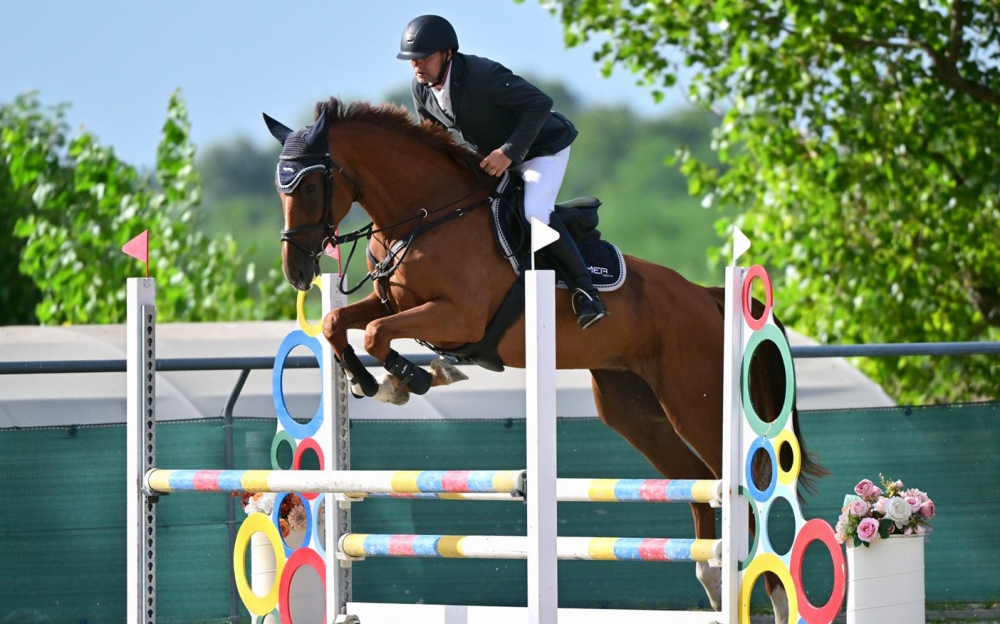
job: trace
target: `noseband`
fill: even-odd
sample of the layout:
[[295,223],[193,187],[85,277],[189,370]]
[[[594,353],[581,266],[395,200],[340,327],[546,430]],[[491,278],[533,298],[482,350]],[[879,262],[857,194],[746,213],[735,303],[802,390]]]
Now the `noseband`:
[[[337,170],[351,188],[353,195],[352,203],[360,200],[361,194],[358,186],[352,178],[348,176],[342,167],[333,161],[328,152],[324,157],[323,169],[324,185],[324,194],[323,217],[319,223],[288,229],[284,229],[279,232],[281,242],[287,242],[318,262],[322,256],[328,244],[336,246],[344,242],[351,242],[345,237],[338,237],[335,233],[335,227],[332,201],[333,187],[333,172]],[[324,236],[317,250],[312,250],[292,237],[311,231],[320,230],[324,231]],[[284,158],[284,160],[310,160],[316,157],[311,155],[297,158]]]

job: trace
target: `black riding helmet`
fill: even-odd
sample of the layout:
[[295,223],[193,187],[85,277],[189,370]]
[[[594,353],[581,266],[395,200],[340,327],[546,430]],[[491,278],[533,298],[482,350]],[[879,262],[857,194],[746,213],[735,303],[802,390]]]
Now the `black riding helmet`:
[[397,55],[397,59],[406,60],[423,58],[440,51],[447,50],[457,51],[459,46],[456,32],[450,23],[444,18],[434,15],[423,15],[412,20],[406,27],[403,32],[400,43],[400,51]]

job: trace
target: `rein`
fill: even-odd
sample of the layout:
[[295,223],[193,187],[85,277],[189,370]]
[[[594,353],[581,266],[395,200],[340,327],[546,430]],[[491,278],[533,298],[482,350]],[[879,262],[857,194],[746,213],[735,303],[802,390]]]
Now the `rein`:
[[[429,223],[422,222],[431,215],[446,210],[457,204],[466,200],[487,187],[483,183],[479,188],[468,194],[441,207],[429,210],[422,208],[414,215],[378,229],[373,229],[373,222],[348,234],[337,237],[343,241],[353,243],[338,283],[338,290],[343,294],[352,294],[370,281],[387,279],[398,270],[417,236],[454,218],[460,217],[480,206],[488,204],[493,200],[490,196],[465,206],[455,208],[447,214]],[[355,252],[358,240],[362,238],[370,240],[374,234],[387,231],[414,220],[420,220],[401,245],[394,246],[383,261],[376,263],[372,271],[367,272],[364,278],[350,288],[344,286],[349,266]],[[380,288],[380,294],[383,304],[388,305],[387,292]],[[402,248],[402,254],[397,257],[398,250]]]
[[[327,153],[322,164],[324,179],[324,204],[322,222],[279,231],[281,242],[287,242],[306,254],[318,264],[328,244],[335,246],[353,243],[338,283],[338,290],[343,294],[352,294],[368,282],[388,278],[398,269],[409,250],[411,244],[418,235],[491,201],[489,196],[471,204],[455,208],[449,213],[427,224],[422,221],[432,215],[448,209],[489,188],[475,168],[481,186],[468,194],[433,210],[422,208],[416,214],[376,230],[373,222],[352,232],[342,235],[336,233],[332,204],[333,186],[333,172],[337,171],[350,186],[353,194],[352,203],[359,202],[362,196],[359,185]],[[419,221],[404,243],[402,255],[397,258],[395,252],[391,253],[361,280],[352,287],[345,286],[347,271],[359,240],[363,239],[370,240],[374,234],[390,230],[415,220]],[[323,230],[325,234],[317,250],[312,250],[292,237],[316,230]],[[302,160],[314,158],[316,156],[288,157],[284,160]],[[382,298],[385,304],[387,295],[383,292]]]

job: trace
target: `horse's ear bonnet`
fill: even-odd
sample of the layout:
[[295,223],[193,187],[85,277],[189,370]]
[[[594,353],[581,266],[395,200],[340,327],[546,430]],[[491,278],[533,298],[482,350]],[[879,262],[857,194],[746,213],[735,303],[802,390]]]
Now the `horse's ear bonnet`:
[[292,130],[264,113],[264,119],[271,133],[283,146],[276,172],[275,183],[279,192],[287,194],[292,193],[304,177],[312,173],[326,171],[329,153],[328,140],[328,126],[325,108],[313,125],[297,131]]

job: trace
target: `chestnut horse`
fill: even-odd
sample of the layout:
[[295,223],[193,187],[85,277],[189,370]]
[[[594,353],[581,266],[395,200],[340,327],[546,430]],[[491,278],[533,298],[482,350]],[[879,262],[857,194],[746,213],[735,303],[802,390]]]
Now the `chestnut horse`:
[[[326,244],[369,238],[369,269],[377,288],[362,300],[329,313],[323,321],[323,333],[364,394],[392,395],[375,385],[348,344],[347,329],[364,330],[364,349],[396,376],[395,387],[418,392],[450,382],[448,372],[419,370],[390,350],[394,338],[415,338],[445,350],[479,341],[516,277],[492,240],[490,211],[485,205],[498,184],[477,169],[478,157],[454,142],[446,131],[426,123],[415,125],[404,109],[332,100],[316,104],[316,123],[296,132],[264,115],[271,132],[284,146],[276,180],[284,212],[282,255],[285,277],[300,291],[308,290],[319,271],[319,259]],[[639,451],[665,478],[720,479],[722,467],[724,289],[695,285],[671,269],[627,256],[627,279],[619,289],[603,295],[611,314],[586,331],[577,326],[568,291],[557,292],[557,366],[561,369],[590,369],[598,416]],[[752,368],[752,393],[757,411],[770,421],[781,410],[785,389],[784,366],[777,350],[757,353]],[[503,334],[496,351],[505,366],[524,367],[524,313]],[[371,218],[372,225],[352,235],[335,236],[334,230],[356,201]],[[697,538],[716,539],[715,513],[707,504],[691,504]],[[698,564],[697,572],[716,610],[721,607],[720,569]],[[782,607],[788,613],[783,590],[775,577],[764,580],[779,620]],[[803,449],[802,481],[805,486],[824,472]]]

